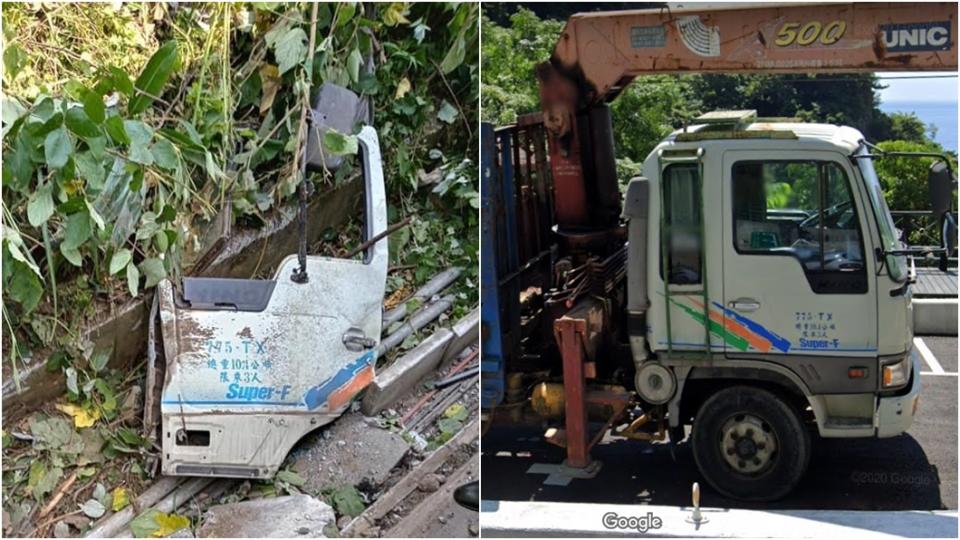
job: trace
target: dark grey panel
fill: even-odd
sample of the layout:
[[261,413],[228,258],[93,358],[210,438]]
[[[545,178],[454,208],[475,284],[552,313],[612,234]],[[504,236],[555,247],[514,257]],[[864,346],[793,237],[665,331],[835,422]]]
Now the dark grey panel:
[[188,278],[183,279],[184,288],[183,299],[193,309],[251,311],[263,311],[268,303],[276,284],[274,280],[254,280],[223,278]]
[[256,478],[260,476],[260,471],[256,468],[229,466],[219,466],[197,465],[179,464],[176,468],[177,474],[199,476],[231,477],[236,478]]

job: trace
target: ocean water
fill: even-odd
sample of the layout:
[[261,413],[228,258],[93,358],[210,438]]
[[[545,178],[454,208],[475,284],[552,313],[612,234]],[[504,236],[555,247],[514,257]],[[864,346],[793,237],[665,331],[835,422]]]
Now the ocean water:
[[936,133],[933,138],[947,150],[958,151],[958,101],[936,102],[912,101],[892,101],[880,103],[880,109],[886,113],[899,112],[914,113],[923,122],[929,126],[932,124],[936,126]]

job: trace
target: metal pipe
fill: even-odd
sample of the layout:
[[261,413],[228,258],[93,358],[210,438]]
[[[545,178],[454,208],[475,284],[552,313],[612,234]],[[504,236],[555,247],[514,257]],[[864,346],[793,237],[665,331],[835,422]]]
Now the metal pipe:
[[379,357],[389,350],[400,344],[410,335],[427,325],[452,306],[454,299],[453,295],[448,295],[422,308],[416,312],[397,330],[383,339],[376,350],[376,356]]
[[479,372],[479,366],[451,376],[445,379],[438,381],[433,384],[433,389],[440,389],[468,378],[476,376]]
[[185,479],[180,477],[163,477],[136,498],[133,504],[104,518],[92,530],[87,533],[86,538],[106,538],[117,537],[120,530],[126,526],[135,516],[135,508],[145,508],[151,506],[176,489]]
[[407,313],[407,304],[412,300],[428,301],[433,296],[440,292],[457,279],[462,271],[462,268],[456,267],[451,267],[434,276],[410,297],[397,306],[385,313],[383,317],[383,327],[385,328],[402,319]]
[[[154,510],[165,513],[171,513],[216,480],[213,478],[202,478],[191,478],[184,483],[177,489],[166,496],[150,508],[143,511]],[[132,532],[128,526],[123,528],[116,536],[121,537],[132,537]],[[132,516],[124,525],[128,525],[133,518]]]

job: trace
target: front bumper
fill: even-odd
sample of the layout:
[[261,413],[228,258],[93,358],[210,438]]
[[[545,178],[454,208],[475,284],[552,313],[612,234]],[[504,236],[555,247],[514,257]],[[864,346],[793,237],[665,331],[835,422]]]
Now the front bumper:
[[921,366],[918,352],[914,349],[910,350],[912,365],[911,380],[907,391],[899,396],[879,397],[875,424],[878,438],[885,438],[900,435],[909,429],[916,412],[921,390],[920,377]]

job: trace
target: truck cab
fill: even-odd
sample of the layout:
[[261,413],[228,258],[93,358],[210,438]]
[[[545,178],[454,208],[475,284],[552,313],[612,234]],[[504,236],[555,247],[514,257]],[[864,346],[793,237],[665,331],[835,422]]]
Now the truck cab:
[[691,443],[698,466],[710,484],[724,494],[743,499],[772,499],[786,494],[802,476],[810,456],[810,432],[815,428],[821,437],[891,437],[908,430],[919,401],[919,360],[912,349],[911,276],[874,168],[869,146],[858,130],[842,126],[758,119],[752,110],[708,114],[664,139],[644,161],[642,177],[632,179],[627,187],[623,216],[628,223],[627,298],[628,337],[636,371],[635,387],[642,402],[665,408],[672,440],[685,438],[684,426],[692,424]]

